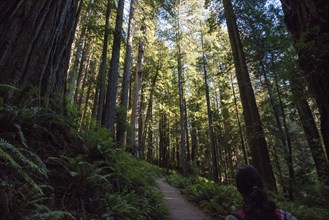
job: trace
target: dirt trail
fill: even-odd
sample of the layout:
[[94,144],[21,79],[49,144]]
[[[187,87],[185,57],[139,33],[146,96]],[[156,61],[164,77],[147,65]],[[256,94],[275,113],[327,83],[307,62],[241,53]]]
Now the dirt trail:
[[203,212],[197,207],[186,200],[182,195],[179,190],[172,186],[167,183],[164,178],[162,178],[157,180],[157,183],[160,189],[164,196],[164,200],[170,210],[169,220],[211,220],[212,218],[208,215]]

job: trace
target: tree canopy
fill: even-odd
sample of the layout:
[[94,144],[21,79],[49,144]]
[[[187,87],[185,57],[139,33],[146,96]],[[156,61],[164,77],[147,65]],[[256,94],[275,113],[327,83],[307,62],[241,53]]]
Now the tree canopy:
[[[62,169],[70,170],[67,179],[82,175],[77,169],[81,166],[102,175],[120,172],[109,166],[115,155],[126,157],[126,151],[138,160],[145,160],[168,170],[176,170],[186,177],[197,175],[213,181],[217,184],[232,184],[236,169],[243,164],[252,164],[260,171],[268,189],[291,201],[304,201],[318,186],[327,196],[329,191],[329,89],[329,3],[325,1],[305,0],[263,0],[259,1],[221,0],[117,0],[46,0],[20,1],[0,2],[0,118],[0,165],[5,170],[0,175],[0,181],[7,187],[19,188],[26,181],[39,197],[47,191],[41,187],[43,181],[50,180],[60,163]],[[37,141],[30,141],[37,126],[46,137],[37,136]],[[119,181],[111,183],[113,193],[121,192]],[[43,151],[39,145],[48,139],[52,148]],[[54,204],[44,207],[60,207],[60,199],[54,196]],[[90,149],[83,144],[93,138],[97,140]],[[101,185],[106,188],[112,177],[105,177]],[[110,196],[98,208],[109,207]],[[108,164],[107,171],[101,171],[104,160]],[[64,205],[66,199],[65,190],[60,193]],[[12,169],[21,174],[17,176],[10,176]],[[98,138],[106,144],[96,144]],[[87,177],[89,186],[95,183]],[[0,187],[0,199],[5,191]],[[83,204],[87,210],[97,210]],[[68,137],[63,131],[70,133]]]

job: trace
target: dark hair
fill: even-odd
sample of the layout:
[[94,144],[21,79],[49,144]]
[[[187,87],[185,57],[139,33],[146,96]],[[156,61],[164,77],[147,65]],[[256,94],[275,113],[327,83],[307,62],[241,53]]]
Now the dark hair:
[[264,220],[276,220],[278,219],[275,213],[276,207],[276,203],[268,199],[266,192],[264,191],[264,187],[261,175],[259,173],[253,166],[247,165],[243,165],[245,166],[240,167],[236,173],[236,182],[237,188],[244,200],[243,210],[246,216],[251,219]]

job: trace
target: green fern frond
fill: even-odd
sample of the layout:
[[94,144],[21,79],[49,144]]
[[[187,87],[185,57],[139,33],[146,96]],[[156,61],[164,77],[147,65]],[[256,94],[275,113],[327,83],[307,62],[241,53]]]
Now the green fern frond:
[[48,172],[44,163],[43,162],[36,154],[32,153],[32,151],[28,150],[29,148],[28,146],[22,130],[21,125],[14,123],[14,125],[17,129],[19,136],[23,145],[27,150],[22,149],[32,157],[33,161],[37,163],[36,166],[30,167],[33,168],[40,168],[35,170],[47,177],[47,172]]
[[14,125],[17,129],[19,136],[24,147],[28,148],[27,143],[26,145],[26,140],[22,131],[21,125],[20,125],[16,123],[14,123]]
[[5,84],[0,84],[0,89],[13,90],[19,90],[19,89],[11,85]]
[[32,161],[34,161],[36,166],[37,166],[39,170],[38,169],[38,173],[39,173],[45,176],[46,178],[48,175],[48,170],[45,164],[40,158],[40,157],[35,154],[31,151],[24,149],[20,150],[24,152],[29,156],[27,157],[30,157]]
[[[43,193],[42,189],[35,182],[23,169],[10,154],[9,154],[3,149],[11,149],[9,150],[16,149],[12,151],[14,154],[17,153],[19,158],[28,161],[30,161],[19,152],[16,148],[7,142],[3,139],[0,138],[0,159],[1,159],[5,162],[4,165],[16,172],[16,174],[22,177],[32,188],[35,192],[42,195]],[[22,157],[19,156],[20,154]],[[29,164],[29,163],[30,162],[26,163]]]
[[[40,159],[39,157],[38,162],[42,164],[36,164],[25,156],[26,155],[22,154],[20,150],[19,150],[14,146],[9,143],[5,140],[1,138],[0,139],[0,146],[6,149],[11,151],[13,156],[13,160],[15,158],[20,162],[26,165],[27,165],[28,168],[37,172],[45,176],[47,176],[47,169],[46,169],[44,164],[43,163]],[[35,155],[34,157],[36,158],[37,156]],[[34,153],[29,153],[32,154]]]
[[55,220],[66,219],[71,219],[75,220],[76,219],[71,213],[63,211],[49,211],[45,213],[39,213],[32,217],[34,217],[38,219],[51,219]]

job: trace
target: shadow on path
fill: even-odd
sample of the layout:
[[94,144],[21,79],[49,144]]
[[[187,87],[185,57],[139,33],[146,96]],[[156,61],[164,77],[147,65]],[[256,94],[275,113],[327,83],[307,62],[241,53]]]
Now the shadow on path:
[[156,180],[158,186],[160,190],[163,194],[165,203],[166,203],[170,210],[169,220],[211,220],[212,218],[208,215],[206,214],[197,207],[186,200],[182,195],[178,189],[170,185],[166,182],[164,178],[161,178]]

